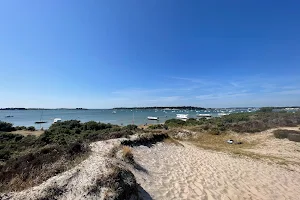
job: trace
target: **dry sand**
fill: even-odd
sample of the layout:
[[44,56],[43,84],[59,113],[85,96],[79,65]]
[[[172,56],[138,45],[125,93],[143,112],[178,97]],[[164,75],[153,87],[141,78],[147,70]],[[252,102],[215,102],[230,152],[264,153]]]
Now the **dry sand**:
[[300,193],[300,173],[295,171],[291,171],[276,164],[270,164],[261,161],[248,158],[234,157],[228,154],[201,149],[187,143],[183,143],[184,146],[160,143],[151,148],[141,146],[134,149],[133,153],[136,161],[141,167],[148,171],[133,170],[139,184],[146,190],[153,199],[161,200],[182,199],[194,200],[205,199],[299,199]]

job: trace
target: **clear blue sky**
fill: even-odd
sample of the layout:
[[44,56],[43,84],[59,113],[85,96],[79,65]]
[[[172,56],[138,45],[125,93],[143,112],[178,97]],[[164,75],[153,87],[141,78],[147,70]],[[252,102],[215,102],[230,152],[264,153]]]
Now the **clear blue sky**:
[[283,106],[300,105],[300,1],[254,0],[185,1],[167,0],[118,0],[85,0],[12,0],[0,2],[0,107],[69,107],[108,108],[118,106],[190,105],[209,107],[254,106]]

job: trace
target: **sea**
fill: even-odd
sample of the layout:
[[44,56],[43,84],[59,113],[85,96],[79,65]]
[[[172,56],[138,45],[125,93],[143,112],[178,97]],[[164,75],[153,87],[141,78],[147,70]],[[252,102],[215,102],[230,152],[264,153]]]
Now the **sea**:
[[[214,117],[219,117],[218,113],[222,113],[251,112],[256,110],[254,109],[251,110],[247,109],[222,109],[200,110],[174,110],[152,109],[119,109],[115,110],[111,109],[90,109],[86,110],[58,109],[51,110],[0,110],[0,121],[3,121],[11,123],[15,126],[33,126],[37,129],[41,128],[46,129],[50,127],[53,122],[54,118],[61,118],[62,121],[69,120],[79,120],[82,122],[93,121],[121,125],[136,124],[134,125],[155,124],[163,123],[169,119],[176,118],[176,114],[188,114],[189,118],[197,118],[197,114],[210,114]],[[159,117],[159,120],[148,120],[147,118],[148,116]],[[35,124],[36,121],[44,121],[47,123],[39,124]],[[13,117],[6,117],[11,116]]]

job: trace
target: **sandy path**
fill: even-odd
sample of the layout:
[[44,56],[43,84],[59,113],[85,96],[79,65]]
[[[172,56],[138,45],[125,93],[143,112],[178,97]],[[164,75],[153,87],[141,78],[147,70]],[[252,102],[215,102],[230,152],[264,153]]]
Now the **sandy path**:
[[261,161],[231,156],[227,154],[204,150],[195,147],[187,143],[183,143],[184,147],[171,144],[166,144],[160,143],[151,148],[142,146],[134,148],[134,154],[136,162],[149,172],[133,170],[139,184],[146,190],[153,199],[169,199],[167,200],[176,199],[250,199],[299,199],[300,193],[300,173],[294,171],[290,171],[275,164],[268,164]]

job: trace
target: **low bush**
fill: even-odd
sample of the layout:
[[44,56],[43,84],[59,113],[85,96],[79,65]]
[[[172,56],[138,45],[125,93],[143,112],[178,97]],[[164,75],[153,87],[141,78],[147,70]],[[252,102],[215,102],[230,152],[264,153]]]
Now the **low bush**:
[[169,127],[181,127],[186,125],[186,122],[182,120],[178,119],[170,119],[166,121],[165,120],[165,125],[167,125]]
[[156,134],[151,133],[145,134],[139,136],[137,139],[133,140],[125,140],[120,143],[123,145],[131,146],[131,147],[143,145],[144,146],[150,147],[154,144],[158,142],[163,141],[165,139],[169,138],[168,134],[164,133],[158,133]]
[[264,112],[264,113],[268,112],[272,112],[274,108],[272,107],[262,107],[257,111],[260,112]]
[[27,130],[27,127],[23,126],[16,126],[15,129],[18,130]]
[[123,128],[123,129],[130,130],[136,130],[138,127],[136,125],[130,124],[124,127]]
[[1,121],[0,122],[0,132],[10,132],[16,130],[13,126],[13,124]]
[[277,130],[273,131],[274,137],[275,137],[279,139],[284,139],[286,138],[290,140],[291,141],[300,142],[300,131],[290,130],[282,129]]
[[30,126],[26,129],[29,131],[35,131],[36,130],[34,126]]
[[167,130],[168,129],[167,125],[163,124],[151,124],[153,125],[149,125],[148,129],[153,129],[151,130],[156,129],[166,129]]

